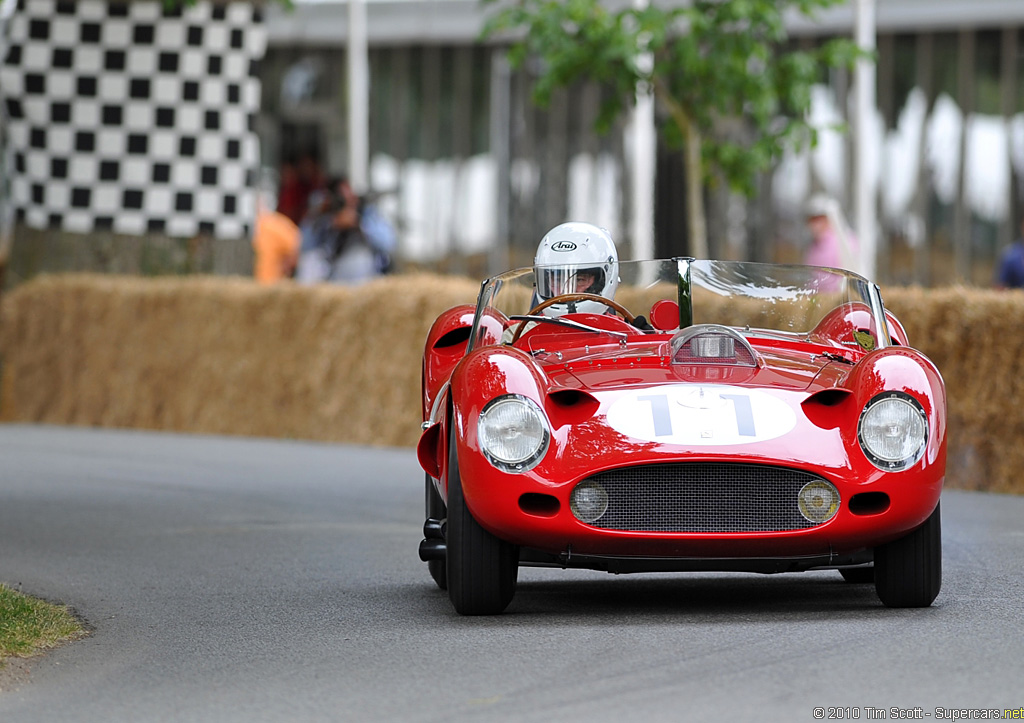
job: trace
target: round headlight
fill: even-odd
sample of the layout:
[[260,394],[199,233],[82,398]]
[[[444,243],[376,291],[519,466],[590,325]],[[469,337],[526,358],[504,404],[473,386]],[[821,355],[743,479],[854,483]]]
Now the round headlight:
[[838,510],[840,499],[838,491],[831,483],[823,480],[816,480],[805,485],[798,494],[798,508],[804,518],[813,523],[822,523],[832,518]]
[[592,480],[586,480],[574,488],[570,496],[570,509],[576,518],[585,523],[593,523],[603,516],[608,509],[609,499],[607,491],[598,483]]
[[898,471],[906,469],[918,461],[923,454],[927,439],[927,425],[925,413],[919,402],[909,395],[902,392],[885,392],[872,399],[867,405],[861,416],[858,433],[861,446],[869,460],[878,468],[887,471]]
[[520,395],[507,395],[493,400],[484,407],[478,422],[478,435],[481,448],[492,465],[506,472],[523,472],[533,467],[543,456],[547,449],[550,437],[546,419],[542,411],[534,401]]

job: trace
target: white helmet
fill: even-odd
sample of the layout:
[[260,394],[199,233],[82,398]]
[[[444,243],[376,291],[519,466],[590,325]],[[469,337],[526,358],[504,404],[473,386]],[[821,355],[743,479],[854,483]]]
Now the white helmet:
[[[568,222],[551,229],[540,242],[535,258],[535,278],[536,286],[534,304],[565,293],[582,292],[594,294],[613,300],[618,283],[618,260],[616,248],[608,231],[588,223]],[[554,316],[576,312],[605,313],[609,307],[596,301],[579,301],[574,303],[553,305],[542,311],[545,315]],[[580,288],[578,282],[584,283],[587,275],[593,279],[585,288]]]

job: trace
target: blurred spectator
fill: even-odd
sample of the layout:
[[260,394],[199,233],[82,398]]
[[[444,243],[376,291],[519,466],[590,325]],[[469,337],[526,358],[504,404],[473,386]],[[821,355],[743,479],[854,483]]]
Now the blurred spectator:
[[812,235],[811,244],[805,256],[805,264],[842,269],[857,269],[857,240],[845,222],[838,202],[830,197],[819,194],[812,197],[807,203],[806,212],[807,223]]
[[360,283],[391,270],[391,254],[397,242],[394,230],[372,203],[356,195],[345,176],[330,181],[326,190],[311,196],[311,207],[302,225],[302,242],[297,278],[300,282],[309,283],[328,281],[339,283]]
[[1005,250],[1001,256],[996,270],[995,283],[996,288],[1024,288],[1024,220],[1021,224],[1021,237]]
[[269,284],[288,278],[294,274],[298,258],[300,239],[300,231],[298,226],[284,214],[273,210],[274,206],[272,195],[264,191],[257,195],[257,212],[252,241],[255,254],[254,273],[257,282]]
[[277,210],[297,224],[301,223],[309,207],[311,194],[325,187],[325,179],[315,154],[305,153],[297,160],[289,160],[282,164],[280,171],[280,187],[278,198]]

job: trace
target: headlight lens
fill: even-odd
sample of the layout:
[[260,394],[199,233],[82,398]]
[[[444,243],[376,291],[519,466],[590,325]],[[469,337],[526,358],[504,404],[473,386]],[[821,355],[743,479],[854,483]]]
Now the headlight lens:
[[606,490],[599,483],[592,480],[587,480],[575,487],[570,496],[570,509],[575,517],[585,523],[593,523],[602,517],[608,509],[609,503],[609,496]]
[[927,425],[925,413],[919,402],[909,395],[902,392],[886,392],[873,398],[867,405],[861,416],[858,433],[861,446],[869,460],[878,468],[887,471],[899,471],[914,465],[923,455],[927,439]]
[[538,405],[529,398],[519,395],[508,395],[491,400],[481,412],[478,423],[478,436],[482,450],[492,465],[506,472],[525,472],[537,464],[547,451],[550,437],[546,417]]
[[838,490],[829,482],[822,480],[816,480],[805,485],[798,494],[798,507],[802,516],[810,522],[817,524],[824,522],[832,518],[838,510],[840,501]]

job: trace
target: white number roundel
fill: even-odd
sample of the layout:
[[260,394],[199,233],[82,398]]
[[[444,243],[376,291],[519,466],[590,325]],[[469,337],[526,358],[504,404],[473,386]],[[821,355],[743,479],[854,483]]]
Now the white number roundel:
[[770,440],[783,436],[795,427],[796,419],[794,412],[785,402],[761,390],[723,385],[666,385],[629,392],[615,401],[608,410],[607,423],[615,430],[630,437],[654,442],[695,446],[741,445]]

